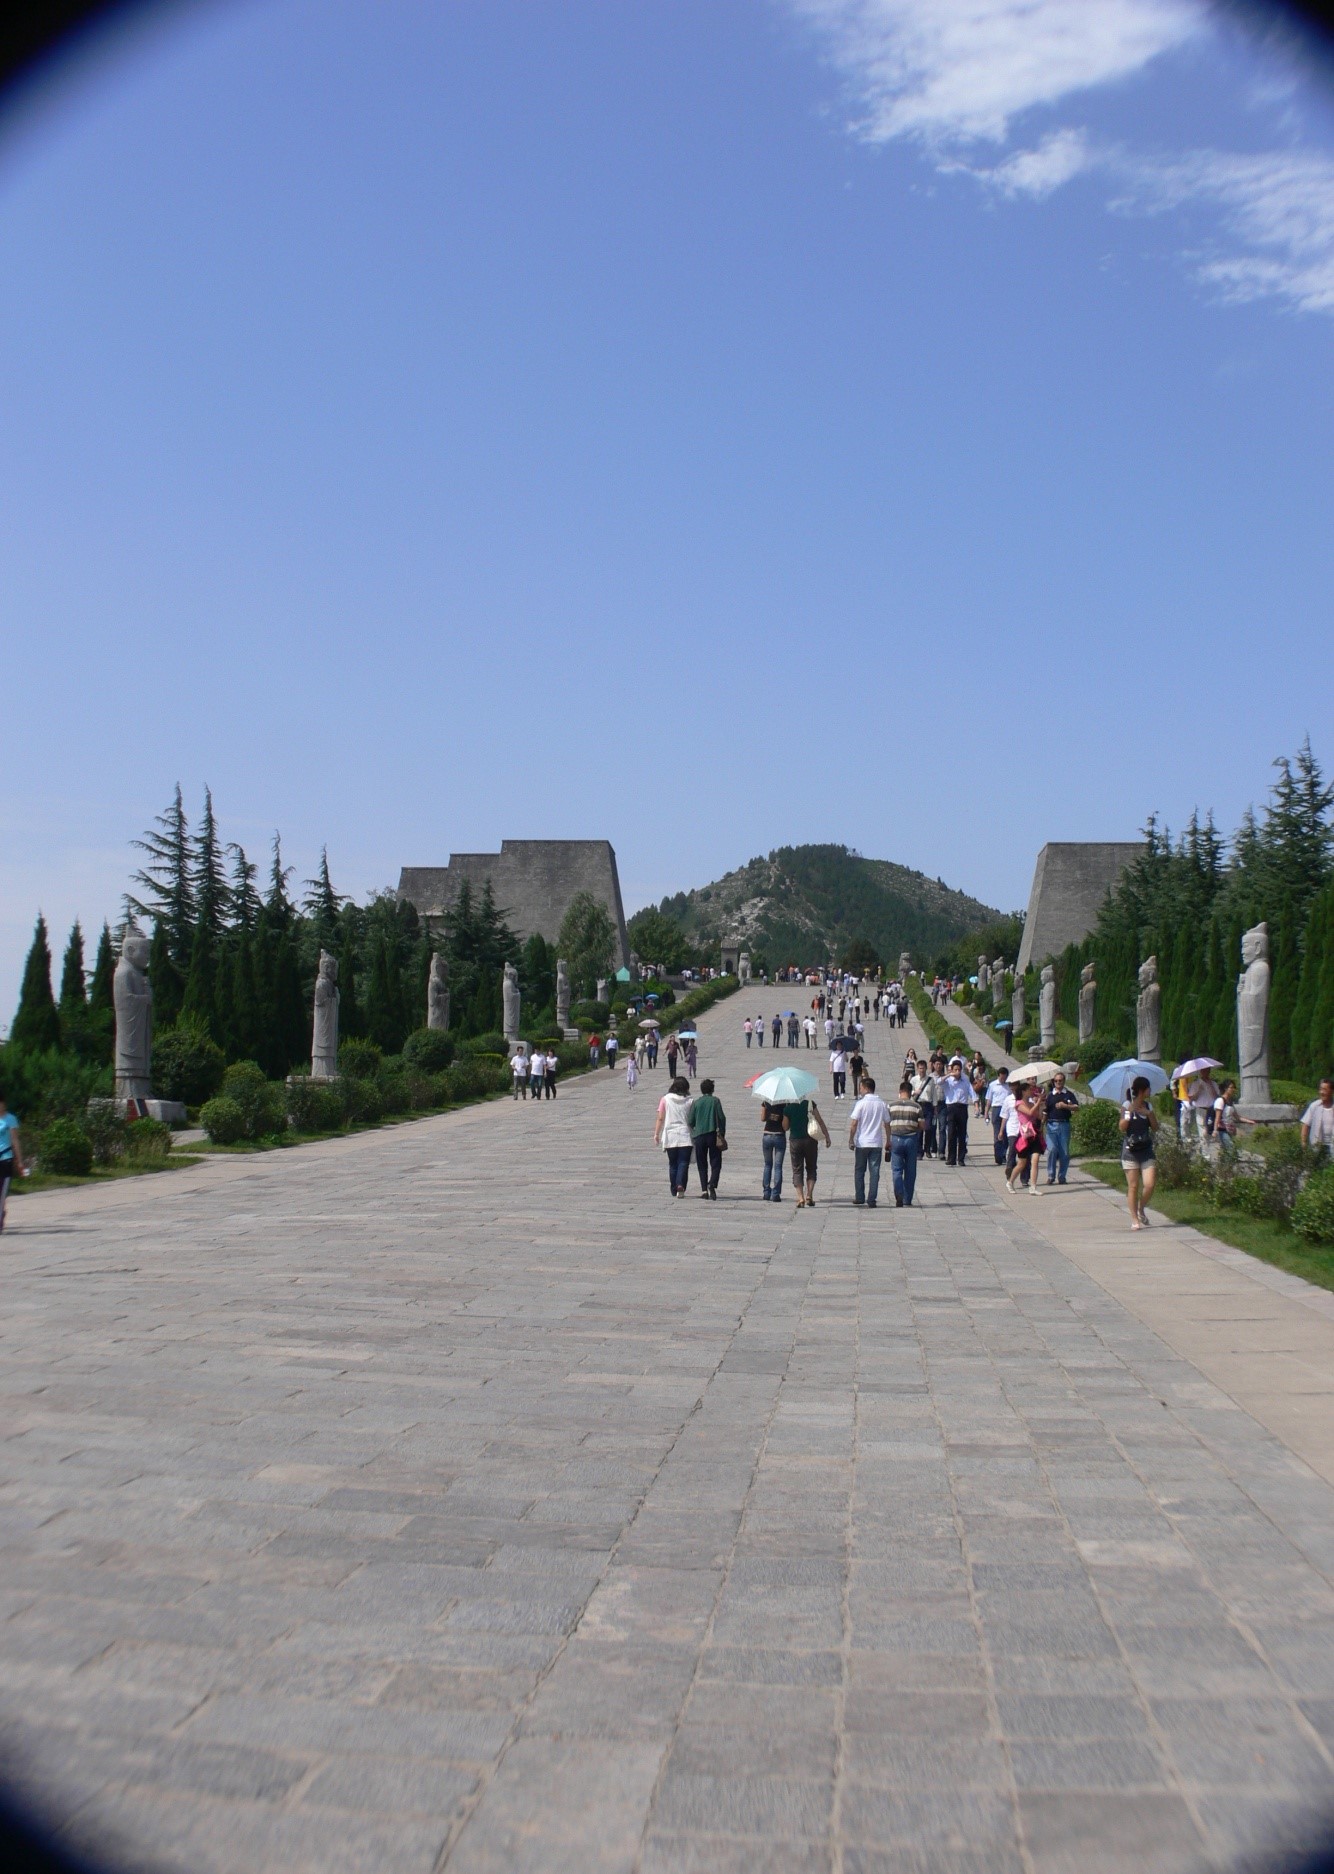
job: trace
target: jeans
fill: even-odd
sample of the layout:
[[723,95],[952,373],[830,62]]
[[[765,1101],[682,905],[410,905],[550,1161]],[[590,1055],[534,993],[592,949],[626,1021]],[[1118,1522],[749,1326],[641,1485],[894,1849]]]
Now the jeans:
[[671,1188],[673,1195],[679,1188],[682,1192],[687,1188],[689,1167],[692,1149],[689,1145],[666,1148]]
[[711,1131],[697,1136],[693,1141],[695,1158],[702,1191],[717,1187],[721,1169],[722,1155],[716,1132]]
[[1067,1120],[1052,1120],[1047,1125],[1047,1175],[1049,1184],[1053,1182],[1066,1183],[1070,1154],[1071,1122]]
[[919,1153],[919,1134],[891,1136],[891,1169],[895,1198],[906,1206],[912,1206]]
[[764,1168],[763,1179],[764,1198],[777,1200],[781,1197],[786,1143],[786,1134],[780,1133],[763,1133],[762,1142]]
[[[873,1206],[877,1204],[880,1169],[883,1158],[883,1147],[859,1147],[855,1147],[854,1179],[855,1202],[859,1205],[866,1202]],[[867,1175],[869,1171],[869,1198],[866,1194]]]
[[752,1045],[752,1040],[753,1036],[752,1032],[747,1032],[745,1037],[747,1049]]
[[935,1143],[936,1155],[942,1158],[946,1156],[947,1134],[947,1115],[948,1109],[943,1099],[935,1104]]
[[921,1103],[921,1109],[925,1123],[920,1135],[919,1156],[935,1156],[936,1138],[935,1106],[932,1102]]
[[957,1101],[946,1104],[943,1109],[945,1114],[947,1137],[946,1161],[949,1166],[966,1164],[968,1125],[968,1101]]
[[996,1164],[1003,1166],[1006,1161],[1006,1136],[999,1106],[991,1110],[991,1121],[993,1133],[993,1149]]

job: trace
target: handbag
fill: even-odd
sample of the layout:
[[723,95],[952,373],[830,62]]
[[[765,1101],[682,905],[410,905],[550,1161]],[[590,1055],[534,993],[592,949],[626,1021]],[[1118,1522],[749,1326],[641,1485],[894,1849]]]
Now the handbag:
[[715,1135],[717,1147],[720,1152],[724,1152],[728,1150],[728,1142],[725,1132],[718,1131]]

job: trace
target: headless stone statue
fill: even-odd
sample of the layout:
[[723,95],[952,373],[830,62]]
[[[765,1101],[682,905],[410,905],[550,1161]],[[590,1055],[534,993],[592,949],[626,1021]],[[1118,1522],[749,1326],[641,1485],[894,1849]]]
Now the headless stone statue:
[[513,1045],[517,1045],[519,1037],[521,1000],[517,972],[513,963],[507,962],[504,967],[503,990],[503,1021],[506,1040]]
[[900,980],[905,980],[910,972],[911,966],[909,953],[905,950],[900,955],[898,969]]
[[1271,983],[1267,925],[1262,923],[1244,932],[1242,939],[1243,970],[1237,981],[1237,1017],[1241,1078],[1240,1106],[1268,1106],[1271,1098],[1269,1044],[1269,1000]]
[[977,974],[978,980],[977,985],[980,990],[987,990],[990,985],[990,967],[985,955],[977,957]]
[[557,1026],[564,1032],[570,1025],[571,988],[566,961],[558,957],[556,967],[556,977],[555,1000]]
[[121,955],[114,974],[113,997],[115,1016],[115,1096],[119,1099],[148,1100],[151,1096],[152,993],[147,974],[150,950],[148,939],[132,926],[125,932]]
[[1004,995],[1004,974],[1005,966],[1002,958],[998,957],[991,963],[991,988],[993,996],[993,1003],[996,1013],[1000,1013],[1001,1001]]
[[329,1080],[338,1076],[338,1052],[340,995],[337,985],[338,964],[335,958],[321,948],[314,997],[311,1078]]
[[1095,964],[1091,961],[1082,967],[1079,997],[1079,1040],[1082,1045],[1090,1040],[1095,1032],[1096,1016],[1096,983],[1094,979]]
[[1040,1025],[1041,1043],[1044,1050],[1053,1046],[1056,1040],[1057,998],[1054,965],[1048,964],[1043,967],[1041,974],[1040,1005]]
[[444,1031],[448,1029],[450,1012],[450,994],[447,961],[443,954],[437,951],[432,956],[428,981],[428,998],[427,1025],[430,1029]]
[[1011,1016],[1013,1029],[1016,1034],[1024,1027],[1026,1018],[1025,979],[1022,974],[1016,971],[1011,998]]
[[1158,981],[1156,956],[1149,956],[1141,966],[1138,975],[1140,990],[1137,1002],[1137,1055],[1141,1060],[1158,1063],[1161,1058],[1160,1028],[1161,1024],[1161,988]]

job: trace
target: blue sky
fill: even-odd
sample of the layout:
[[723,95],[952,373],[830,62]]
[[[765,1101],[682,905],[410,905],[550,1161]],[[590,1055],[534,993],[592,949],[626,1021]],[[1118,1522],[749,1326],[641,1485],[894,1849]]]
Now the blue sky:
[[5,831],[0,843],[0,1012],[8,1018],[38,905],[55,929],[116,915],[137,834],[181,782],[192,810],[210,784],[225,833],[260,856],[275,825],[302,879],[327,841],[335,884],[357,894],[502,837],[609,836],[629,908],[708,879],[779,843],[841,839],[1009,907],[1022,903],[1043,840],[1130,836],[1155,807],[1174,823],[1210,805],[1229,827],[1307,731],[1329,765],[1334,517],[1334,84],[1271,32],[1263,42],[1181,0],[762,0],[659,4],[255,0],[157,14],[25,97],[0,140],[0,565]]

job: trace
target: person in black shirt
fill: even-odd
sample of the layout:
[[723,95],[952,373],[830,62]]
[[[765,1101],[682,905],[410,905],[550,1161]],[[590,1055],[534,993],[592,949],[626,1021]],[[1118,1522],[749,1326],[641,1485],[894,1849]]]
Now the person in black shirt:
[[1047,1182],[1049,1186],[1055,1183],[1066,1184],[1069,1165],[1072,1116],[1079,1106],[1078,1096],[1067,1086],[1064,1072],[1054,1076],[1045,1102],[1045,1129],[1047,1141]]
[[1119,1124],[1122,1137],[1121,1165],[1126,1175],[1132,1231],[1147,1226],[1146,1206],[1153,1193],[1156,1179],[1156,1159],[1154,1135],[1159,1127],[1158,1117],[1149,1103],[1150,1085],[1148,1078],[1140,1075],[1132,1082],[1129,1099],[1123,1108]]

